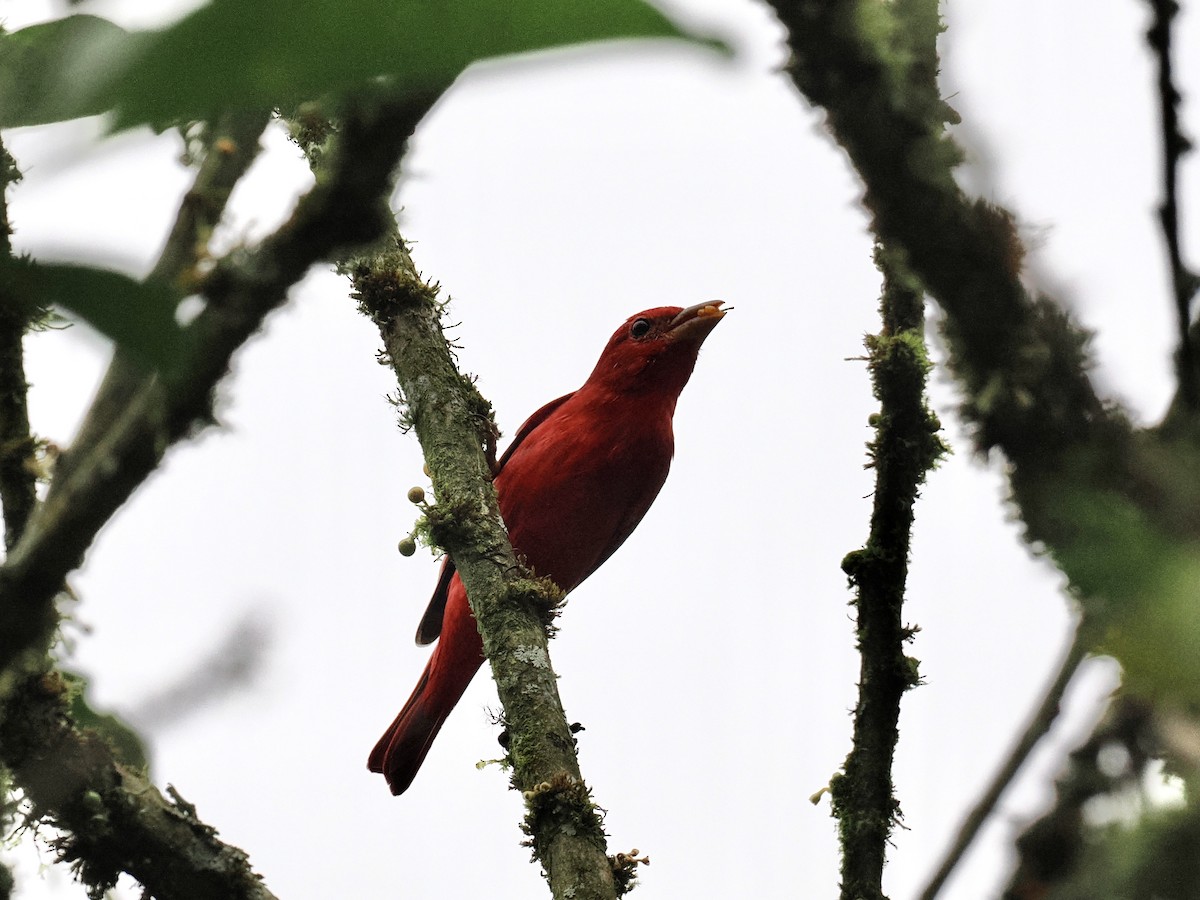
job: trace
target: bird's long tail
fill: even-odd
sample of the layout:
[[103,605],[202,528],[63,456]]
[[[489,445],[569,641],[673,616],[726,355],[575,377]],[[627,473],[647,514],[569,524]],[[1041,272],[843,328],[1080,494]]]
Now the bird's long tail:
[[384,774],[393,795],[400,795],[410,786],[447,716],[460,699],[483,660],[482,647],[474,621],[468,614],[469,632],[464,635],[444,632],[413,692],[396,718],[372,750],[368,762],[370,771]]

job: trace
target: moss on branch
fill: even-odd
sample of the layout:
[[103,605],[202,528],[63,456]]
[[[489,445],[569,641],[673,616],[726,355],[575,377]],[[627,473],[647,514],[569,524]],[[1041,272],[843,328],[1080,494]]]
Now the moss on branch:
[[[906,33],[928,27],[935,9],[929,0],[884,5],[864,0],[771,0],[788,29],[794,59],[788,71],[808,100],[826,109],[830,129],[860,174],[873,228],[883,245],[904,253],[907,266],[941,307],[949,363],[966,393],[961,409],[981,453],[998,447],[1007,456],[1013,498],[1019,507],[1027,540],[1058,563],[1082,603],[1091,647],[1102,646],[1120,658],[1128,675],[1152,689],[1200,701],[1200,659],[1186,648],[1200,640],[1200,623],[1184,615],[1194,580],[1200,531],[1195,435],[1134,430],[1120,409],[1100,399],[1089,377],[1088,336],[1052,298],[1030,292],[1020,278],[1023,253],[1011,213],[963,194],[952,175],[961,155],[944,128],[954,117],[939,95],[934,66],[922,61]],[[1157,657],[1184,661],[1168,673],[1147,649],[1160,639]],[[1123,577],[1107,577],[1119,566]]]
[[396,101],[378,99],[348,115],[345,128],[332,148],[326,178],[301,199],[291,219],[258,246],[219,260],[199,282],[194,266],[235,182],[252,160],[266,113],[231,117],[232,133],[218,129],[194,187],[186,199],[154,275],[200,293],[207,304],[190,327],[195,351],[167,376],[149,378],[134,370],[118,355],[75,443],[61,462],[45,503],[39,507],[0,570],[0,696],[4,701],[0,755],[39,816],[64,830],[56,845],[98,897],[122,870],[160,898],[270,897],[240,850],[225,845],[183,805],[166,801],[143,776],[116,763],[110,747],[96,734],[77,730],[68,715],[56,675],[45,672],[46,652],[56,621],[53,601],[69,571],[78,565],[99,529],[157,466],[168,447],[212,422],[213,390],[226,373],[232,357],[313,263],[330,258],[349,245],[376,239],[392,222],[385,209],[397,160],[410,133],[432,99],[409,97]]
[[165,799],[143,774],[116,763],[111,748],[97,732],[76,730],[67,712],[68,688],[56,673],[49,672],[25,679],[7,701],[0,727],[0,756],[32,807],[32,814],[59,828],[60,834],[52,843],[62,860],[72,864],[91,897],[102,897],[122,872],[128,872],[160,900],[209,900],[215,896],[239,900],[271,900],[272,896],[240,849],[221,843],[215,829],[203,823],[188,806]]
[[842,850],[841,893],[842,898],[883,898],[882,877],[889,834],[900,816],[900,804],[894,795],[891,774],[902,694],[918,683],[918,662],[904,653],[916,629],[903,625],[902,613],[915,504],[920,485],[946,449],[938,434],[940,424],[925,402],[924,388],[930,367],[923,340],[924,311],[920,287],[908,274],[900,255],[877,246],[875,259],[885,281],[880,306],[883,323],[882,333],[866,338],[873,388],[881,409],[873,418],[877,434],[868,449],[876,480],[869,538],[865,546],[847,555],[842,566],[856,591],[857,641],[861,657],[858,701],[854,716],[853,746],[841,774],[830,783],[833,811],[838,820]]
[[804,96],[827,112],[829,128],[861,176],[874,231],[885,247],[904,253],[906,264],[944,312],[942,327],[951,366],[965,392],[961,410],[980,451],[1002,450],[1027,541],[1060,566],[1084,612],[1075,658],[1088,650],[1108,652],[1120,660],[1127,686],[1156,700],[1194,708],[1200,700],[1200,621],[1195,614],[1195,585],[1200,582],[1200,431],[1195,414],[1194,364],[1185,360],[1199,328],[1186,313],[1194,285],[1178,264],[1173,273],[1181,313],[1180,393],[1162,428],[1136,430],[1117,406],[1100,398],[1089,376],[1088,334],[1051,298],[1029,290],[1021,278],[1022,250],[1011,213],[961,192],[952,173],[961,156],[944,126],[955,119],[939,96],[932,46],[937,5],[930,0],[770,0],[788,29],[793,56],[789,72]]
[[514,555],[501,518],[491,478],[496,431],[489,404],[479,395],[471,381],[458,372],[442,330],[436,289],[421,280],[402,241],[396,236],[393,248],[347,265],[360,306],[380,329],[388,356],[397,376],[407,415],[422,445],[438,503],[427,510],[431,534],[448,550],[467,591],[504,709],[514,786],[525,796],[528,810],[525,825],[535,856],[545,871],[555,899],[598,900],[618,895],[612,865],[607,857],[602,821],[580,773],[574,739],[561,704],[547,646],[547,624],[562,594],[544,581],[531,578]]

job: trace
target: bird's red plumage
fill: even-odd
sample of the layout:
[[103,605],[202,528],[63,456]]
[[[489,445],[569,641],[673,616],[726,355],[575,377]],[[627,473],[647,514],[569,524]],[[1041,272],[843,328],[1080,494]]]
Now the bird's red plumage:
[[[648,510],[666,479],[673,453],[672,419],[677,399],[692,372],[700,344],[724,314],[719,301],[689,308],[663,307],[633,315],[613,334],[590,377],[580,389],[544,406],[523,425],[499,463],[494,482],[500,508],[513,547],[537,575],[548,576],[567,593],[583,581],[624,542]],[[448,559],[417,635],[419,644],[440,639],[411,697],[370,754],[369,770],[384,773],[394,795],[410,786],[436,734],[483,661],[482,643],[461,582]]]

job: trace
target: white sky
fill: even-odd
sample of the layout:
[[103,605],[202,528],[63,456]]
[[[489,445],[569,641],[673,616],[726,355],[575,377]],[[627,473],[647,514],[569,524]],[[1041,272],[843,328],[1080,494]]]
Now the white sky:
[[[552,649],[570,719],[582,722],[581,761],[617,849],[650,854],[638,898],[832,897],[838,881],[833,819],[804,799],[825,784],[847,753],[857,667],[841,558],[865,538],[872,474],[862,469],[871,401],[860,336],[876,329],[877,279],[854,178],[820,121],[779,73],[782,33],[758,4],[678,0],[672,8],[729,33],[740,54],[731,65],[671,44],[482,70],[465,77],[421,126],[397,200],[418,265],[453,297],[462,367],[477,374],[507,434],[544,401],[579,386],[613,328],[640,308],[720,298],[738,308],[710,338],[677,412],[677,460],[664,492],[633,538],[572,597]],[[416,437],[399,435],[384,396],[395,384],[373,356],[380,341],[334,275],[313,271],[242,355],[222,391],[221,429],[179,449],[101,536],[78,576],[72,665],[94,678],[94,703],[129,715],[203,660],[247,613],[270,630],[261,667],[249,689],[147,730],[158,784],[173,783],[228,840],[243,847],[279,897],[534,898],[548,893],[519,843],[520,800],[495,766],[477,772],[475,761],[500,755],[484,707],[497,705],[490,679],[478,677],[441,734],[413,788],[397,799],[365,767],[366,754],[408,694],[427,657],[410,638],[437,576],[428,554],[402,560],[393,549],[416,517],[403,494],[423,479]],[[963,183],[1016,212],[1036,249],[1029,269],[1094,329],[1101,385],[1150,422],[1169,398],[1170,305],[1153,208],[1158,199],[1157,118],[1142,2],[978,0],[948,4],[942,76],[972,158]],[[1070,621],[1056,575],[1020,545],[998,468],[974,459],[952,416],[953,388],[941,373],[932,388],[957,453],[932,475],[919,508],[907,619],[923,628],[912,650],[928,683],[904,698],[895,781],[908,828],[895,834],[886,888],[895,900],[914,896],[1054,667]],[[17,247],[47,258],[86,258],[142,273],[152,264],[186,183],[174,137],[137,132],[95,146],[87,123],[4,134],[27,177],[10,195]],[[65,444],[106,362],[104,344],[77,328],[32,338],[28,351],[35,429]],[[1045,801],[1054,755],[1041,753],[944,897],[995,896],[1015,830]],[[236,198],[229,242],[254,241],[278,223],[307,179],[299,155],[277,134]],[[67,874],[27,848],[18,853],[23,898],[80,896]],[[1059,743],[1077,738],[1113,681],[1101,663],[1072,701]],[[1200,24],[1182,17],[1176,57],[1184,90],[1200,91]],[[13,28],[51,13],[44,3],[0,0],[0,16]],[[1188,249],[1198,247],[1194,162],[1184,178]],[[133,25],[146,21],[138,3],[80,5]],[[1195,101],[1184,112],[1199,136]]]

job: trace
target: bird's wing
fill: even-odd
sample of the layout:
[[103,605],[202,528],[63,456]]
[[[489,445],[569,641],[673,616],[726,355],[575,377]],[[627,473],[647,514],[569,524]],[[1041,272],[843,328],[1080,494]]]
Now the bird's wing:
[[[423,645],[431,643],[439,637],[441,630],[450,583],[456,571],[453,561],[447,556],[443,563],[435,590],[419,625],[416,636],[416,644]],[[573,396],[573,392],[549,402],[532,414],[521,426],[498,462],[493,477],[498,475],[519,445],[560,406]],[[615,550],[619,543],[611,549]]]
[[427,645],[436,640],[440,635],[450,583],[456,571],[454,564],[447,554],[443,563],[436,588],[417,629],[416,638],[417,645]]
[[520,444],[557,409],[573,396],[575,392],[567,394],[549,402],[532,414],[522,425],[499,460],[494,475],[498,475]]
[[582,576],[577,584],[583,582],[611,557],[615,552],[631,535],[652,505],[665,481],[666,474],[665,470],[657,488],[642,497],[640,502],[629,508],[613,534],[610,541],[597,558],[595,562]]

